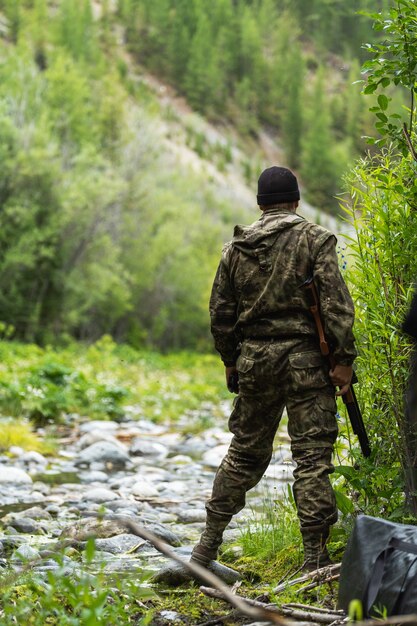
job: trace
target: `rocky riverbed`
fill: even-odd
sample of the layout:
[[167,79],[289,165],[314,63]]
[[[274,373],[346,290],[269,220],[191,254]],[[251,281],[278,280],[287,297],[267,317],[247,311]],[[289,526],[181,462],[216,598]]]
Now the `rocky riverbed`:
[[[27,564],[40,573],[60,567],[53,556],[60,545],[68,546],[63,561],[69,574],[81,568],[80,554],[90,536],[96,537],[94,563],[110,575],[116,572],[135,575],[159,570],[166,560],[151,544],[128,532],[120,521],[120,517],[126,517],[149,530],[180,554],[188,556],[203,527],[205,516],[204,503],[210,493],[215,471],[228,446],[230,435],[226,430],[230,404],[223,405],[224,421],[217,426],[195,434],[189,434],[192,420],[202,415],[186,414],[184,421],[175,426],[152,423],[135,414],[133,406],[124,421],[88,421],[76,416],[70,416],[68,425],[59,430],[58,451],[54,457],[46,457],[39,453],[12,447],[0,457],[0,566],[17,570]],[[234,539],[262,508],[262,501],[266,491],[276,494],[292,477],[292,465],[288,438],[284,429],[277,439],[277,448],[268,471],[258,487],[250,492],[248,506],[233,521],[226,533],[226,539]],[[201,411],[210,414],[210,406],[203,406]],[[106,519],[100,521],[96,517],[104,514]]]

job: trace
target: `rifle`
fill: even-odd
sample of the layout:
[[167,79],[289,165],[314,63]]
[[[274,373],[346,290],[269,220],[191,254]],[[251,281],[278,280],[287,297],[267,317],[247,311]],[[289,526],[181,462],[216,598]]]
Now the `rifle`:
[[[369,457],[371,453],[370,445],[360,409],[353,386],[358,380],[354,371],[353,374],[351,384],[346,394],[342,396],[343,401],[346,407],[353,431],[357,435],[362,452],[365,457]],[[331,369],[335,367],[336,363],[334,358],[330,351],[329,345],[324,334],[324,329],[320,313],[318,292],[313,277],[309,277],[302,285],[307,291],[309,303],[309,309],[313,316],[315,321],[319,337],[320,347],[321,354],[328,358]]]

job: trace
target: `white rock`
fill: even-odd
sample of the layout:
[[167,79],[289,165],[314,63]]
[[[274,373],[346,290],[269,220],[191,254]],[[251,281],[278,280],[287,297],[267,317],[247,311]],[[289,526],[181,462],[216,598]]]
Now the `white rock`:
[[97,503],[101,503],[118,499],[119,497],[115,492],[105,488],[97,487],[98,488],[91,489],[85,492],[83,499],[89,501]]
[[80,432],[86,433],[88,432],[92,432],[97,430],[103,432],[103,431],[108,432],[114,432],[119,429],[119,425],[117,422],[104,420],[93,420],[84,423],[80,425]]
[[35,451],[27,451],[29,452],[25,452],[21,455],[20,460],[27,464],[33,464],[31,463],[38,465],[45,466],[48,464],[48,460],[41,454]]
[[0,466],[0,483],[19,484],[32,484],[32,478],[22,469],[3,466]]
[[153,485],[144,481],[137,482],[132,486],[131,492],[134,496],[144,498],[148,498],[155,497],[159,495],[158,489]]
[[207,451],[203,455],[202,460],[203,464],[208,466],[217,468],[228,450],[228,444],[221,444]]
[[102,441],[94,443],[80,452],[77,456],[75,463],[77,465],[81,465],[85,464],[90,465],[95,462],[109,463],[115,465],[126,465],[130,460],[127,454],[119,446],[110,442]]
[[34,560],[40,558],[39,551],[27,544],[23,544],[16,549],[12,555],[11,558],[12,561],[19,561]]
[[83,449],[88,447],[93,444],[98,442],[103,441],[109,442],[119,447],[125,452],[127,452],[126,446],[119,441],[111,434],[107,432],[98,431],[94,431],[85,433],[78,441],[78,448]]
[[19,457],[24,453],[24,449],[19,446],[11,446],[9,449],[9,453],[14,456]]

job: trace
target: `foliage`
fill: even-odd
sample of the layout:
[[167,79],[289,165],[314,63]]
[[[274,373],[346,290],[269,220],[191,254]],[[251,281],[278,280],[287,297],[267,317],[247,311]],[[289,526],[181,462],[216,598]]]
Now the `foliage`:
[[87,568],[70,572],[65,562],[65,555],[58,554],[52,559],[56,561],[56,568],[47,572],[46,576],[34,573],[16,575],[6,572],[1,574],[2,590],[0,601],[0,622],[6,626],[18,623],[25,623],[31,626],[40,626],[44,624],[72,626],[95,626],[120,623],[144,626],[151,623],[152,614],[150,610],[142,610],[145,605],[141,603],[142,608],[138,610],[138,602],[152,598],[153,592],[143,584],[146,578],[142,575],[139,580],[132,581],[127,579],[110,581],[103,572],[91,573],[87,571],[95,552],[93,540],[87,544],[85,552]]
[[17,446],[25,449],[43,452],[48,449],[46,443],[39,438],[33,431],[33,426],[27,421],[22,419],[0,418],[0,425],[1,434],[0,439],[0,451],[2,452],[6,451],[13,446]]
[[[64,420],[66,415],[73,413],[101,419],[121,419],[127,412],[135,416],[158,421],[182,420],[181,428],[185,430],[195,428],[194,420],[186,420],[187,413],[195,410],[205,402],[210,406],[209,416],[205,417],[205,425],[221,413],[220,402],[228,397],[223,380],[223,371],[218,358],[214,356],[185,353],[162,355],[117,345],[107,336],[92,345],[72,344],[64,349],[50,347],[43,349],[36,346],[4,342],[0,344],[1,365],[0,374],[0,413],[6,416],[31,418],[36,424]],[[6,447],[5,440],[11,436],[6,428],[0,437],[1,447]]]
[[[367,77],[367,81],[363,91],[366,94],[372,94],[378,90],[385,90],[391,85],[404,88],[410,94],[410,101],[408,109],[409,118],[408,131],[412,133],[415,114],[415,95],[417,91],[416,83],[417,53],[416,49],[417,35],[417,23],[415,17],[416,11],[415,2],[408,0],[398,0],[395,6],[391,7],[388,14],[383,13],[370,15],[374,18],[374,30],[383,32],[386,37],[382,42],[371,44],[365,44],[365,48],[372,58],[363,64],[363,70]],[[369,142],[381,146],[385,145],[388,139],[393,140],[406,156],[408,151],[399,121],[403,117],[397,112],[389,113],[392,98],[381,92],[377,99],[377,104],[370,109],[378,117],[375,126],[381,137],[378,141],[370,138]]]
[[[417,244],[416,197],[415,175],[417,167],[416,160],[405,145],[402,130],[395,122],[401,116],[387,113],[391,99],[386,93],[379,93],[376,107],[371,108],[377,119],[375,126],[383,137],[375,143],[380,146],[390,140],[394,142],[380,153],[360,161],[346,179],[348,195],[344,202],[348,218],[354,226],[356,236],[351,239],[349,249],[351,266],[349,276],[357,312],[355,328],[359,350],[357,365],[361,384],[359,394],[367,429],[371,435],[373,453],[370,459],[362,461],[354,448],[350,453],[356,469],[343,465],[336,468],[336,484],[345,481],[354,495],[355,507],[368,513],[396,519],[405,519],[404,492],[410,505],[412,485],[408,484],[413,465],[414,451],[409,448],[410,426],[407,422],[404,403],[409,374],[410,343],[400,331],[413,289],[417,270],[414,251]],[[389,10],[389,17],[373,13],[375,30],[386,32],[387,38],[383,43],[366,46],[374,57],[363,65],[369,79],[364,94],[390,89],[392,84],[408,88],[411,94],[409,143],[416,139],[412,127],[415,110],[414,98],[416,61],[409,43],[415,39],[415,5],[405,0]],[[344,501],[347,514],[354,510]]]
[[270,493],[265,494],[262,500],[262,511],[253,511],[251,516],[247,521],[242,529],[239,544],[242,548],[244,557],[254,557],[260,561],[276,561],[279,553],[292,549],[296,558],[300,553],[299,547],[300,539],[299,524],[291,489],[288,489],[288,497],[276,494],[276,498]]
[[[107,332],[138,347],[150,345],[165,349],[208,344],[207,294],[224,236],[223,224],[224,206],[213,191],[211,183],[179,166],[175,159],[153,149],[160,139],[152,132],[153,122],[146,105],[132,100],[117,72],[117,56],[111,57],[111,44],[103,51],[100,46],[101,23],[92,19],[90,1],[65,0],[50,16],[45,2],[37,1],[33,9],[25,8],[21,16],[16,47],[0,42],[0,161],[2,174],[0,182],[0,244],[0,323],[12,330],[16,339],[45,343],[67,336],[95,340]],[[45,15],[51,18],[45,28]]]
[[[183,93],[194,108],[215,119],[226,117],[234,123],[241,133],[256,135],[262,124],[280,132],[288,162],[294,167],[301,166],[303,179],[316,205],[337,211],[338,207],[332,196],[339,190],[340,173],[346,170],[348,162],[357,156],[361,149],[351,124],[339,124],[337,118],[330,118],[336,103],[341,97],[346,105],[346,118],[351,114],[348,104],[356,90],[352,83],[359,76],[347,73],[346,77],[338,82],[334,68],[335,59],[329,55],[329,51],[344,57],[346,65],[359,69],[351,58],[359,55],[360,37],[368,35],[371,27],[366,17],[356,11],[385,7],[386,1],[372,2],[360,0],[348,5],[340,0],[331,2],[320,0],[301,6],[297,2],[264,0],[214,0],[208,5],[202,0],[190,2],[137,0],[130,3],[120,1],[119,16],[126,29],[129,46],[140,62],[172,83]],[[311,75],[325,73],[327,80],[319,85],[322,101],[328,102],[328,111],[321,113]],[[319,181],[310,168],[314,141],[319,142],[315,151],[324,162]],[[362,109],[356,109],[357,125],[367,127],[367,113]],[[340,134],[344,142],[344,154],[334,154],[333,145]],[[302,151],[301,140],[304,134],[309,134],[310,151]],[[317,117],[321,118],[311,134],[311,124]],[[324,186],[325,192],[317,193]]]
[[346,210],[355,227],[356,237],[350,240],[350,266],[349,277],[357,312],[355,330],[359,351],[357,366],[360,383],[359,396],[365,423],[371,435],[372,459],[359,461],[359,455],[353,451],[359,470],[343,474],[357,495],[359,508],[370,513],[394,518],[401,515],[406,457],[404,410],[404,397],[408,376],[409,342],[399,331],[410,297],[417,269],[414,252],[417,242],[417,224],[413,207],[409,202],[409,180],[415,176],[415,163],[408,158],[400,158],[393,149],[371,159],[359,162],[348,178],[349,194]]

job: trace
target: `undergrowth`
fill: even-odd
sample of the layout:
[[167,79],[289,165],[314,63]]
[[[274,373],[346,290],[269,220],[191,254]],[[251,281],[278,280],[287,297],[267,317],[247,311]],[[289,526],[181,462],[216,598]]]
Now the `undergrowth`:
[[167,422],[176,421],[205,404],[210,407],[209,415],[202,419],[201,428],[207,428],[218,415],[220,402],[230,396],[225,388],[221,363],[216,356],[190,353],[186,352],[164,355],[148,351],[138,351],[125,345],[117,345],[107,335],[93,345],[72,344],[63,348],[45,347],[19,344],[5,341],[0,344],[0,415],[16,418],[27,418],[37,425],[54,422],[64,421],[67,414],[77,414],[91,418],[120,420],[126,415],[139,419]]

